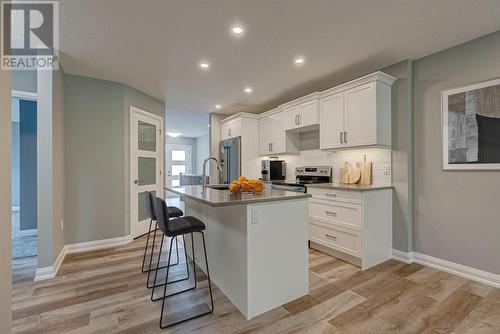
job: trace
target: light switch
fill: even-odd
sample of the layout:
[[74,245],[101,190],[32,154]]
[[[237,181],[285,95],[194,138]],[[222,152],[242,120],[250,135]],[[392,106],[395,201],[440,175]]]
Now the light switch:
[[391,166],[389,165],[384,165],[384,175],[390,175],[391,173]]

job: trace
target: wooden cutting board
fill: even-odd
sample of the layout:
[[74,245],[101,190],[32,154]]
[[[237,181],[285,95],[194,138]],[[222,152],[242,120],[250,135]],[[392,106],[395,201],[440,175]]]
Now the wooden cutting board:
[[344,184],[354,184],[358,182],[361,176],[361,172],[359,168],[356,165],[346,162],[344,167],[340,170],[341,177],[340,178],[340,182]]
[[359,184],[364,185],[369,185],[371,184],[372,164],[371,162],[366,162],[366,157],[365,157],[363,162],[358,162],[357,165],[360,170],[361,175],[360,176]]

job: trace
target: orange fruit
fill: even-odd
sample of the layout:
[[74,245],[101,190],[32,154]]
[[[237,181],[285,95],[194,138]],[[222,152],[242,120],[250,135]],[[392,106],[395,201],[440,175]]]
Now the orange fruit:
[[237,181],[241,182],[248,181],[248,180],[245,176],[241,176],[239,177],[238,177]]
[[246,191],[248,189],[248,185],[249,185],[247,181],[242,181],[240,187],[240,188],[242,191]]
[[255,191],[258,192],[263,192],[264,190],[264,186],[263,182],[258,182],[253,186],[255,187]]
[[230,182],[229,188],[231,192],[238,192],[240,187],[240,185],[234,182],[232,182],[231,184]]
[[247,185],[247,191],[253,191],[251,192],[255,191],[255,188],[256,184],[254,183],[250,183],[250,181]]

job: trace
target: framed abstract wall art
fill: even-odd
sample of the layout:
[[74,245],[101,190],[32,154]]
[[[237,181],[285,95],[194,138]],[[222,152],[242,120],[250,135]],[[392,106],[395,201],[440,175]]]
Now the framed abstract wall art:
[[500,78],[464,87],[449,89],[442,92],[443,170],[500,170]]

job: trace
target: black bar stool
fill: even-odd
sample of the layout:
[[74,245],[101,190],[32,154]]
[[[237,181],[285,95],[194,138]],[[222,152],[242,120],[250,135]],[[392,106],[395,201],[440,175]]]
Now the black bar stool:
[[[154,300],[154,288],[152,290],[151,297],[151,301],[162,300],[162,305],[160,321],[160,328],[166,328],[180,323],[212,313],[214,309],[214,305],[208,263],[205,240],[203,232],[206,228],[204,223],[196,218],[191,216],[186,216],[178,218],[173,221],[169,219],[169,214],[167,206],[164,200],[160,198],[156,198],[155,202],[157,211],[157,221],[159,228],[164,235],[171,238],[166,272],[165,283],[157,285],[156,284],[158,270],[155,270],[154,287],[163,286],[163,296]],[[194,258],[195,250],[193,233],[200,233],[202,236],[206,268],[211,305],[208,311],[168,324],[163,324],[163,317],[166,298],[195,289],[197,288],[196,265]],[[182,236],[191,233],[191,242],[193,259],[194,287],[189,288],[167,295],[167,287],[170,267],[169,266],[171,258],[173,238],[182,235]],[[186,265],[188,266],[188,260],[186,256]],[[159,257],[157,266],[159,266],[160,259]]]
[[[146,208],[146,212],[150,218],[150,222],[148,235],[143,257],[142,270],[143,273],[148,273],[148,278],[146,286],[149,288],[152,288],[149,283],[150,281],[150,272],[154,270],[166,268],[166,266],[151,268],[153,256],[157,230],[158,226],[155,205],[155,196],[152,192],[146,191],[145,194]],[[145,263],[148,247],[151,230],[153,221],[155,221],[155,226],[152,243],[150,256],[148,269],[145,269]],[[183,211],[178,208],[174,206],[170,206],[166,209],[168,209],[170,218],[175,219],[183,215]],[[175,243],[176,249],[176,257],[177,259],[175,263],[170,264],[170,266],[178,265],[179,261],[179,257],[178,242],[177,237]],[[188,277],[182,280],[189,279],[189,270],[188,273]],[[163,244],[163,234],[162,236],[161,245]],[[168,283],[173,283],[179,281],[181,281],[179,280]],[[160,250],[161,253],[161,247]]]

